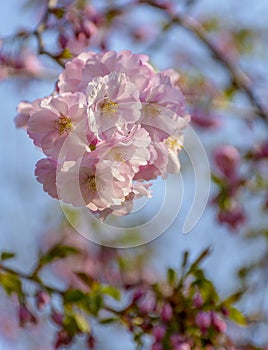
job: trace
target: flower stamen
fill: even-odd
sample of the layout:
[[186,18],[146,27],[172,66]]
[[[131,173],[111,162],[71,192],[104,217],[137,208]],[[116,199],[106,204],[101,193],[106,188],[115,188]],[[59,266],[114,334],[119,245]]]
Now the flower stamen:
[[60,136],[64,134],[65,132],[68,133],[71,131],[72,127],[72,122],[70,118],[66,116],[62,115],[56,120],[55,121],[55,126],[57,131]]

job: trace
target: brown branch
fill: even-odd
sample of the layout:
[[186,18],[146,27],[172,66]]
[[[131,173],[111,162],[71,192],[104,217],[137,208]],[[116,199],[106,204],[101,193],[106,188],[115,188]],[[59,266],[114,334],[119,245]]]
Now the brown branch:
[[234,65],[230,58],[227,57],[208,37],[206,31],[201,24],[192,18],[181,14],[171,17],[171,23],[177,24],[185,29],[199,39],[210,52],[216,61],[218,61],[225,69],[228,73],[234,86],[243,91],[253,106],[257,115],[268,125],[268,113],[258,99],[251,87],[250,80],[246,74],[238,67]]

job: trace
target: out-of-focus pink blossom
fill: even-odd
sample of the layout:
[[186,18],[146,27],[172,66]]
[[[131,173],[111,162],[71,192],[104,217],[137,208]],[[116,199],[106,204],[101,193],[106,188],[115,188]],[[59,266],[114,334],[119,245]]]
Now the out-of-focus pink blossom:
[[25,304],[21,304],[19,307],[18,315],[19,319],[20,326],[22,327],[26,325],[27,324],[36,324],[38,320],[37,319],[35,315],[31,312]]
[[193,124],[201,128],[206,129],[214,129],[218,128],[221,124],[218,118],[209,114],[211,112],[204,112],[200,110],[196,110],[191,113],[191,120]]
[[233,206],[235,207],[225,210],[220,210],[218,214],[218,220],[220,223],[224,223],[226,224],[234,230],[238,229],[241,226],[246,223],[246,215],[242,208],[238,205]]
[[220,333],[225,333],[227,328],[226,323],[216,312],[212,311],[211,314],[211,323],[214,328]]
[[232,179],[236,177],[237,171],[238,166],[240,161],[240,155],[237,149],[234,147],[230,145],[222,145],[224,146],[219,146],[214,152],[214,160],[219,170],[223,175],[229,179]]
[[163,306],[162,310],[161,311],[161,317],[164,322],[169,322],[171,320],[173,313],[173,311],[171,305],[169,303],[165,303]]
[[157,342],[153,343],[153,344],[151,348],[151,350],[163,350],[163,347],[161,343]]
[[161,341],[164,337],[166,333],[166,329],[165,327],[161,325],[158,325],[154,327],[152,331],[152,335],[154,336],[156,342],[157,342]]
[[209,312],[200,311],[196,316],[195,320],[195,324],[200,328],[201,332],[205,333],[210,326],[211,324],[211,316]]
[[64,328],[57,333],[57,336],[54,347],[56,348],[54,349],[59,349],[61,347],[65,345],[65,346],[69,345],[72,341],[72,338]]
[[203,304],[204,302],[202,297],[200,293],[197,293],[194,297],[193,301],[193,305],[198,308],[200,308]]
[[50,298],[49,294],[41,290],[39,290],[38,292],[37,290],[36,297],[36,304],[38,309],[40,310],[44,309],[45,306],[49,303],[50,299]]

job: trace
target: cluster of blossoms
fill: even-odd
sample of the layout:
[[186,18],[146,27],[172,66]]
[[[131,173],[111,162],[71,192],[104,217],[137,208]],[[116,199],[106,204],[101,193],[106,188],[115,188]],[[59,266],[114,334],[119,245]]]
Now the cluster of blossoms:
[[88,52],[82,54],[68,62],[58,81],[56,91],[49,97],[35,100],[31,103],[23,102],[19,104],[16,120],[17,126],[26,128],[35,145],[41,148],[47,158],[38,161],[35,173],[38,181],[43,184],[44,190],[53,197],[75,206],[85,206],[92,212],[104,218],[111,213],[119,215],[130,213],[134,199],[143,196],[150,197],[150,181],[160,175],[164,178],[170,173],[176,173],[180,169],[178,154],[182,147],[182,131],[189,121],[189,117],[185,112],[184,98],[180,90],[175,84],[178,79],[178,74],[171,70],[157,72],[148,62],[147,56],[126,51],[118,52],[108,51],[103,53]]
[[238,200],[240,188],[244,183],[244,179],[239,175],[239,165],[241,160],[239,152],[236,148],[230,145],[223,145],[216,148],[214,155],[214,161],[220,175],[219,177],[215,176],[216,181],[219,183],[221,191],[213,201],[219,206],[218,217],[218,221],[227,225],[234,231],[246,223],[246,215]]

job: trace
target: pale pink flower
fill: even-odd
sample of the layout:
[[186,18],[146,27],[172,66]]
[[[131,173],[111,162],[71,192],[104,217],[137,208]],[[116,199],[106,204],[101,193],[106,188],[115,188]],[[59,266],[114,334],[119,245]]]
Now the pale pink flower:
[[188,120],[185,116],[185,109],[184,98],[179,88],[173,86],[168,76],[158,73],[151,78],[149,84],[145,90],[141,95],[141,100],[143,104],[141,125],[149,131],[151,137],[155,142],[161,141],[170,135],[177,134],[187,126]]
[[150,158],[150,154],[149,147],[151,140],[148,132],[139,125],[135,125],[128,133],[126,136],[122,135],[119,133],[115,133],[109,142],[102,144],[99,149],[102,153],[102,157],[110,160],[114,162],[123,163],[127,163],[134,173],[139,172],[139,167],[143,166],[147,164]]
[[124,201],[126,196],[130,193],[132,186],[132,176],[129,167],[125,164],[120,165],[109,160],[102,160],[98,162],[98,159],[91,152],[82,161],[80,165],[79,162],[67,161],[63,164],[57,175],[57,188],[59,197],[63,202],[71,204],[75,206],[87,206],[92,212],[101,211],[114,205],[119,205]]
[[42,148],[43,152],[47,155],[57,159],[64,143],[71,132],[72,136],[68,139],[70,155],[81,154],[81,149],[87,149],[87,141],[86,134],[89,133],[89,129],[86,111],[86,97],[81,93],[66,93],[63,94],[46,98],[40,101],[39,109],[36,110],[32,113],[28,122],[28,133],[36,145]]
[[147,165],[140,166],[139,169],[138,173],[135,175],[135,179],[140,180],[151,180],[156,178],[159,176],[161,176],[166,179],[167,173],[166,169],[169,157],[169,153],[167,145],[163,142],[155,143],[157,142],[152,142],[149,147],[150,154],[150,158]]
[[39,104],[41,101],[41,99],[38,99],[31,103],[27,101],[21,101],[18,106],[17,109],[18,113],[16,117],[14,119],[15,124],[17,128],[27,128],[29,119],[31,114],[37,109],[39,108]]
[[69,91],[74,92],[79,91],[86,92],[87,84],[96,77],[101,77],[108,75],[112,72],[125,73],[133,84],[134,84],[139,91],[143,91],[148,84],[150,79],[154,73],[154,69],[148,62],[148,56],[144,55],[133,54],[131,51],[126,50],[121,52],[109,51],[102,53],[95,53],[93,52],[83,53],[73,60],[67,63],[65,69],[59,78],[58,85],[59,92],[67,92]]
[[121,205],[113,206],[102,211],[98,213],[101,220],[104,220],[108,215],[112,214],[116,216],[121,216],[128,215],[132,210],[134,203],[135,199],[137,199],[143,197],[151,198],[153,196],[152,195],[149,189],[151,185],[151,183],[145,183],[140,181],[136,181],[133,185],[130,193],[126,196],[124,201]]
[[139,93],[134,84],[131,83],[127,76],[123,73],[111,73],[111,74],[101,77],[94,78],[88,85],[87,90],[89,109],[89,117],[91,129],[95,132],[97,136],[103,136],[105,139],[112,135],[115,131],[124,129],[129,124],[133,126],[140,118],[141,103],[139,99]]
[[47,158],[39,160],[36,164],[35,175],[37,179],[37,181],[43,184],[43,188],[45,192],[47,192],[50,196],[54,198],[58,198],[57,190],[56,185],[56,178],[57,162],[53,159]]

